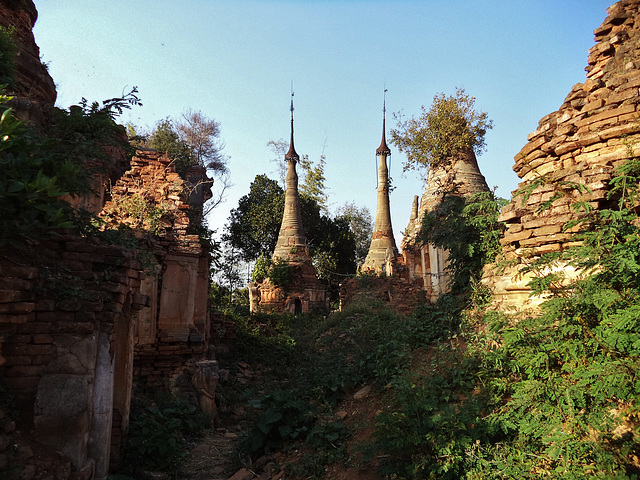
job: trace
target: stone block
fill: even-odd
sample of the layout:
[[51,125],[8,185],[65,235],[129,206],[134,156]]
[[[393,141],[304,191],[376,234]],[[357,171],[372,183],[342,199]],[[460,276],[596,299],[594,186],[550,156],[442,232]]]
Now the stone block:
[[31,300],[32,294],[30,291],[22,290],[14,290],[0,289],[0,303],[19,302]]
[[530,153],[539,148],[548,141],[543,137],[541,137],[531,142],[527,143],[523,149],[516,155],[515,159],[517,162],[519,158],[526,157]]
[[73,322],[75,318],[75,314],[72,312],[49,312],[46,311],[42,312],[38,312],[36,315],[36,320],[39,322],[44,322],[48,323],[53,324],[60,322]]
[[15,355],[8,358],[7,357],[7,362],[5,363],[5,367],[15,366],[20,365],[32,365],[32,358],[31,356],[23,355]]
[[604,106],[604,100],[602,99],[596,99],[598,100],[590,101],[584,106],[582,110],[583,112],[587,112],[595,110],[600,108]]
[[32,312],[34,310],[35,304],[34,302],[26,302],[0,303],[0,313],[13,314],[24,314]]
[[585,117],[575,122],[575,125],[579,127],[596,123],[600,121],[617,117],[634,112],[635,112],[635,106],[631,105],[627,105],[616,108],[612,108],[591,116]]
[[527,230],[523,230],[519,232],[511,234],[509,231],[505,232],[504,238],[506,242],[510,243],[517,242],[530,238],[533,233],[533,230]]
[[6,373],[6,377],[36,377],[41,376],[43,370],[43,366],[39,365],[18,365],[7,368]]
[[92,392],[92,376],[83,375],[52,374],[43,377],[38,386],[34,408],[34,427],[39,441],[43,443],[53,445],[62,450],[69,457],[76,468],[84,465],[87,460],[87,453],[88,433],[90,427],[92,406],[91,398]]
[[570,234],[557,233],[559,234],[553,234],[546,236],[536,237],[532,237],[528,239],[521,241],[520,244],[523,247],[532,247],[539,246],[545,244],[556,243],[560,243],[565,241],[572,237]]
[[32,377],[20,376],[18,377],[6,377],[5,381],[11,388],[17,391],[20,390],[31,390],[36,388],[40,380],[39,376]]
[[625,124],[621,124],[606,128],[598,132],[599,137],[603,140],[607,140],[613,138],[621,137],[627,135],[637,132],[640,128],[639,124],[633,123],[629,123]]
[[558,233],[562,230],[562,225],[558,224],[559,225],[550,225],[541,227],[534,230],[533,233],[534,236],[545,236],[553,234]]
[[29,321],[29,316],[25,314],[0,313],[0,324],[16,324],[25,323]]

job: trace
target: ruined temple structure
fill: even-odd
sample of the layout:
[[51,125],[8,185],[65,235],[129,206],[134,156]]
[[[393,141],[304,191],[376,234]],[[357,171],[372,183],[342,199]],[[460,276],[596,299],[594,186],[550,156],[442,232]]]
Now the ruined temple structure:
[[285,158],[288,165],[286,180],[285,202],[283,217],[276,246],[274,250],[272,268],[284,268],[289,269],[292,278],[287,286],[278,286],[271,283],[269,279],[265,279],[260,285],[249,284],[252,311],[283,311],[293,313],[304,313],[316,310],[325,312],[328,308],[328,299],[324,286],[318,281],[310,254],[306,235],[303,227],[298,189],[298,177],[296,171],[296,165],[299,160],[299,156],[296,152],[294,146],[293,113],[293,94],[291,104],[291,133],[290,146]]
[[[518,274],[521,265],[531,261],[545,253],[562,251],[571,239],[571,233],[563,230],[564,225],[575,217],[570,205],[577,201],[588,201],[594,209],[605,207],[609,181],[615,168],[625,162],[628,157],[640,155],[640,128],[638,108],[640,101],[640,0],[623,0],[608,8],[608,16],[602,25],[594,31],[596,43],[589,51],[586,80],[573,86],[559,110],[544,116],[539,122],[538,128],[528,136],[528,142],[515,157],[514,170],[522,180],[510,204],[502,209],[499,220],[506,222],[507,230],[502,241],[504,257],[517,264],[504,272],[487,267],[483,281],[492,288],[497,304],[505,309],[521,310],[536,307],[543,299],[531,296],[527,286],[530,276]],[[573,188],[575,184],[585,185],[591,190],[584,194]],[[559,266],[569,276],[579,274],[566,266]],[[552,201],[549,208],[540,209],[543,203]],[[529,197],[521,193],[527,189],[531,190]]]
[[15,59],[15,80],[7,89],[7,94],[14,96],[11,101],[11,105],[21,118],[27,120],[33,125],[40,125],[48,118],[51,106],[55,103],[57,94],[54,82],[47,70],[40,60],[39,49],[35,42],[32,30],[38,15],[36,8],[31,0],[2,0],[0,4],[0,24],[5,28],[15,27],[14,37],[18,46],[19,53]]
[[401,244],[403,255],[403,260],[410,282],[414,285],[425,290],[430,301],[434,301],[442,294],[449,290],[449,273],[446,271],[448,252],[431,244],[424,244],[420,239],[420,234],[425,213],[437,213],[446,195],[451,195],[467,197],[477,193],[489,190],[485,179],[479,169],[475,155],[472,149],[459,153],[443,165],[432,166],[428,174],[425,190],[418,205],[417,195],[413,202],[410,219]]
[[383,105],[383,118],[382,137],[380,145],[376,151],[376,155],[379,159],[378,174],[377,201],[375,223],[372,239],[367,256],[361,269],[365,273],[371,273],[392,275],[398,258],[398,253],[392,227],[390,208],[389,189],[389,174],[387,164],[387,159],[391,152],[386,142],[386,101]]
[[[112,244],[66,229],[32,246],[16,249],[4,246],[0,254],[0,384],[15,397],[19,416],[11,419],[0,403],[0,478],[5,478],[8,466],[22,465],[26,473],[17,472],[18,478],[36,478],[27,472],[50,472],[53,463],[58,466],[55,479],[106,479],[110,467],[118,463],[127,433],[133,384],[138,383],[187,392],[211,413],[215,413],[214,394],[218,368],[209,348],[210,322],[207,311],[209,262],[208,246],[200,240],[199,231],[202,206],[210,194],[210,182],[203,167],[192,167],[184,178],[176,173],[169,158],[155,151],[140,150],[131,160],[122,152],[105,149],[111,162],[95,180],[93,195],[68,200],[77,208],[84,207],[106,220],[129,224],[147,247],[141,249]],[[55,100],[55,88],[39,57],[31,30],[38,14],[31,0],[0,1],[0,25],[15,25],[19,49],[15,107],[21,118],[44,129]],[[158,214],[153,217],[133,214],[141,204]],[[145,222],[154,221],[155,235],[144,236]]]

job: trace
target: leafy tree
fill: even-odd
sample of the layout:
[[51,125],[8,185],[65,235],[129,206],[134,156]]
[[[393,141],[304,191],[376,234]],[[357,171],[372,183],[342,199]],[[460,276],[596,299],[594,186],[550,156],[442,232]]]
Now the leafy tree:
[[466,150],[472,150],[479,156],[485,149],[485,135],[487,130],[493,128],[493,123],[484,112],[474,110],[475,98],[467,94],[464,89],[458,88],[454,96],[447,96],[443,93],[436,94],[433,99],[433,103],[429,110],[422,106],[422,114],[417,118],[403,120],[401,113],[393,114],[397,121],[397,127],[391,130],[391,140],[398,148],[400,152],[404,152],[407,156],[407,160],[404,166],[404,170],[443,165],[455,155]]
[[251,184],[249,193],[240,198],[237,208],[231,210],[224,236],[231,246],[240,252],[244,261],[251,262],[258,258],[262,254],[269,256],[273,253],[277,241],[284,208],[284,191],[276,181],[270,179],[265,175],[257,175]]
[[424,215],[421,231],[421,239],[425,244],[430,243],[449,251],[447,269],[453,274],[452,291],[457,292],[467,290],[471,284],[480,279],[484,265],[493,262],[501,249],[499,242],[503,232],[502,224],[498,220],[500,209],[509,202],[495,196],[493,192],[480,192],[466,198],[455,194],[445,193],[441,204],[437,211],[429,212]]
[[[277,240],[284,210],[284,192],[277,182],[263,175],[258,175],[251,184],[249,193],[241,198],[237,208],[232,210],[225,230],[224,239],[241,253],[243,260],[248,262],[255,261],[261,254],[270,257],[273,253]],[[300,194],[300,205],[303,224],[310,248],[310,253],[319,271],[319,275],[327,284],[336,285],[341,281],[337,276],[355,273],[355,242],[347,220],[342,218],[332,219],[326,214],[314,198]]]
[[342,218],[348,221],[351,231],[354,237],[356,251],[355,254],[355,260],[357,264],[363,263],[367,256],[371,240],[373,229],[373,222],[371,214],[367,207],[358,207],[352,202],[347,202],[336,210],[335,218]]
[[226,190],[231,186],[229,180],[228,157],[222,153],[224,146],[219,140],[220,132],[220,123],[207,117],[200,111],[187,110],[177,122],[167,118],[160,121],[147,140],[147,145],[159,151],[165,152],[174,160],[176,171],[184,177],[189,167],[193,165],[200,165],[206,168],[214,177],[214,185],[218,185],[213,197],[206,204],[203,212],[204,216],[223,201]]
[[339,293],[339,285],[346,277],[354,274],[356,270],[355,256],[356,252],[356,243],[348,220],[340,217],[334,218],[329,217],[318,203],[312,198],[302,195],[300,196],[303,223],[318,276],[329,289],[332,298],[336,299]]
[[185,141],[181,140],[171,119],[167,118],[159,121],[147,141],[147,146],[160,152],[164,152],[174,161],[177,172],[183,175],[191,164],[195,163],[189,146]]

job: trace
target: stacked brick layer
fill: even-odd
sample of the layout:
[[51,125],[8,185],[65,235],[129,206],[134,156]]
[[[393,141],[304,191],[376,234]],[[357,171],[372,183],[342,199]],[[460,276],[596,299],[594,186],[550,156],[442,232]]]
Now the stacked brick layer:
[[[596,45],[589,50],[586,82],[574,85],[559,110],[543,117],[535,131],[528,136],[528,142],[516,156],[514,170],[522,180],[510,204],[504,207],[499,218],[507,227],[502,243],[506,259],[522,263],[527,258],[536,257],[544,253],[562,250],[570,240],[572,232],[564,230],[565,223],[576,217],[570,206],[577,201],[588,201],[595,209],[605,207],[608,184],[615,168],[631,156],[640,155],[640,125],[637,112],[640,101],[640,2],[636,0],[622,0],[608,9],[609,17],[594,32]],[[485,282],[493,288],[497,301],[505,306],[518,309],[538,304],[542,299],[530,298],[526,284],[529,278],[517,276],[518,266],[500,274],[489,268],[485,274]],[[579,191],[578,184],[588,187],[588,191]]]

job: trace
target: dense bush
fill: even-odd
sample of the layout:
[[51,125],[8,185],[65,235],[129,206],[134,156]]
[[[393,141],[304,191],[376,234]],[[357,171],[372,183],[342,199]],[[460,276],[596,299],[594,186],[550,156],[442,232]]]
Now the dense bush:
[[202,434],[211,424],[211,419],[189,400],[171,395],[167,393],[154,393],[142,394],[138,392],[133,398],[131,408],[128,440],[126,446],[123,464],[120,469],[121,473],[136,475],[142,470],[158,472],[177,473],[186,458],[188,445],[187,439],[192,439]]
[[10,98],[0,88],[0,246],[6,245],[21,246],[31,239],[38,239],[48,234],[54,228],[75,226],[78,219],[61,196],[68,194],[75,195],[89,192],[89,179],[94,169],[107,168],[101,162],[107,159],[104,149],[105,145],[117,145],[127,152],[130,148],[123,129],[113,121],[123,109],[139,103],[135,88],[124,97],[105,100],[101,106],[97,103],[89,104],[84,98],[80,105],[73,106],[68,110],[54,109],[52,123],[47,129],[46,135],[30,127],[15,118],[7,103]]

